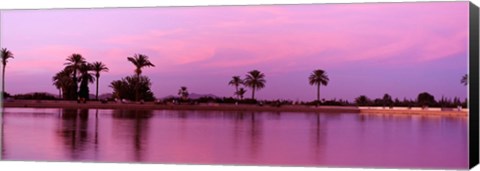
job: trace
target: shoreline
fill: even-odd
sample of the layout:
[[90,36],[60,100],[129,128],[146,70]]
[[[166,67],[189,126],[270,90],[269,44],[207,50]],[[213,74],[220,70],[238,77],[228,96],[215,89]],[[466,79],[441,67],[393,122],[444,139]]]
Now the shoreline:
[[84,108],[93,109],[130,109],[135,110],[139,109],[152,110],[199,110],[232,111],[242,111],[265,112],[305,112],[316,113],[320,112],[327,113],[347,113],[370,114],[377,114],[393,115],[397,114],[406,115],[424,115],[447,116],[457,116],[464,117],[468,116],[468,110],[457,111],[450,108],[451,110],[444,111],[439,108],[431,108],[427,110],[423,110],[420,108],[413,108],[409,109],[407,108],[395,107],[391,109],[387,108],[377,107],[335,106],[321,106],[317,107],[313,106],[295,105],[284,105],[280,107],[269,106],[267,105],[261,106],[257,105],[237,104],[239,105],[231,104],[218,104],[214,103],[210,104],[197,104],[193,105],[183,104],[156,104],[152,102],[145,102],[144,104],[132,103],[123,103],[109,102],[104,104],[98,101],[90,101],[86,103],[78,103],[74,101],[36,100],[14,100],[16,101],[2,102],[4,108],[75,108],[86,109]]

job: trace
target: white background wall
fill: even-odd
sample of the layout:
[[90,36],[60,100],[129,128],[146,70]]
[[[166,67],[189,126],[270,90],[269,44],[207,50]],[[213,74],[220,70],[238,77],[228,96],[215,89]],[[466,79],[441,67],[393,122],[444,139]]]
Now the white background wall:
[[[172,6],[211,5],[220,4],[224,5],[247,4],[281,4],[304,3],[340,3],[363,2],[407,2],[430,1],[465,1],[463,0],[231,0],[227,1],[209,0],[193,0],[171,1],[145,0],[40,0],[0,0],[0,8],[3,9],[34,8],[44,8],[61,7],[65,8],[90,7],[129,7],[152,6],[156,6],[163,5]],[[480,0],[472,0],[472,2],[479,4]]]
[[[171,1],[145,0],[0,0],[0,9],[13,9],[63,8],[70,8],[111,7],[129,7],[152,6],[169,6],[216,5],[220,4],[224,5],[255,4],[281,4],[304,3],[338,3],[361,2],[399,2],[426,1],[424,0],[231,0],[227,1],[209,0],[193,0]],[[0,164],[0,170],[46,170],[50,171],[54,170],[85,171],[126,170],[157,170],[161,169],[170,170],[184,170],[219,171],[230,170],[228,171],[247,170],[283,171],[292,170],[306,171],[321,170],[373,170],[371,169],[342,169],[320,168],[301,168],[297,167],[293,168],[287,167],[254,167],[214,166],[170,165],[134,164],[112,164],[98,163],[94,164],[76,163],[30,162],[6,162],[2,161]],[[478,6],[480,5],[480,0],[470,0]],[[480,167],[478,165],[475,170],[480,171]],[[437,1],[446,1],[444,0],[434,0]]]

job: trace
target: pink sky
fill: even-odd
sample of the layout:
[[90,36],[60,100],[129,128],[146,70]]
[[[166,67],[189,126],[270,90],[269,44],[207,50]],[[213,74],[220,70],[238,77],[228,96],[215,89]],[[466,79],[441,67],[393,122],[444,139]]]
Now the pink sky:
[[[265,73],[267,81],[265,88],[256,92],[257,99],[273,99],[312,100],[316,98],[316,88],[308,84],[308,75],[316,68],[324,69],[330,78],[329,86],[321,88],[321,96],[326,99],[339,98],[351,100],[360,95],[376,98],[388,93],[394,97],[416,98],[419,92],[428,91],[436,97],[467,97],[467,88],[460,84],[461,76],[467,73],[468,25],[468,2],[426,2],[420,3],[321,4],[317,5],[249,6],[130,8],[89,9],[23,10],[2,11],[0,43],[14,53],[15,58],[7,64],[6,91],[14,94],[38,91],[58,92],[52,84],[51,77],[64,67],[65,58],[73,53],[81,53],[89,62],[102,61],[110,68],[110,72],[101,74],[99,94],[113,92],[108,86],[111,81],[133,74],[134,66],[125,59],[136,53],[146,54],[157,67],[144,69],[143,73],[151,78],[153,83],[152,89],[157,98],[175,94],[180,86],[187,86],[191,93],[212,94],[219,96],[231,96],[235,88],[227,85],[232,76],[237,75],[244,77],[247,71],[257,69]],[[96,91],[93,83],[90,87],[91,94]],[[245,94],[250,97],[250,90]]]

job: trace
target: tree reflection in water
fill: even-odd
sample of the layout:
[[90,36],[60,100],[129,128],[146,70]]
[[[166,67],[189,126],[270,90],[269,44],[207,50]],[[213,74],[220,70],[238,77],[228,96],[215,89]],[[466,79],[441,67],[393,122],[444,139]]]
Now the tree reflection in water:
[[148,147],[145,147],[148,141],[149,125],[149,121],[153,114],[151,110],[113,110],[113,114],[112,114],[114,121],[119,121],[120,123],[113,123],[114,129],[114,133],[120,134],[122,138],[129,139],[133,139],[133,143],[134,150],[129,151],[134,151],[134,155],[133,161],[140,162],[144,161],[144,153]]
[[354,113],[301,113],[287,112],[277,113],[273,112],[223,111],[186,111],[166,110],[154,111],[75,109],[9,109],[3,118],[4,134],[2,153],[5,160],[85,161],[104,162],[138,162],[200,164],[234,164],[265,165],[316,166],[349,166],[358,165],[367,166],[400,167],[464,168],[468,152],[468,117],[408,116],[376,115],[361,115]]
[[[242,131],[244,130],[242,121],[243,121],[245,117],[244,115],[245,115],[243,111],[238,111],[233,114],[233,119],[234,123],[233,128],[233,135],[232,133],[233,139],[233,151],[234,149],[236,154],[240,150],[239,147],[239,143],[242,143],[239,141],[242,141],[241,136]],[[228,113],[227,114],[228,116]]]
[[5,129],[4,124],[4,118],[7,118],[3,115],[5,115],[4,111],[5,111],[3,107],[0,107],[1,112],[0,117],[0,122],[1,124],[0,131],[1,129],[0,134],[0,138],[1,142],[0,147],[1,151],[0,160],[2,160],[6,153],[5,150],[6,152],[5,148],[6,149],[4,137],[5,133],[4,135],[4,127]]
[[63,143],[71,160],[79,160],[83,158],[82,153],[87,149],[85,146],[88,141],[89,137],[88,132],[88,120],[89,116],[88,109],[59,109],[59,115],[61,119],[61,123],[59,129],[58,127],[57,132],[63,140]]
[[319,113],[314,113],[315,122],[311,125],[315,128],[312,129],[311,137],[315,140],[310,142],[315,142],[311,145],[313,145],[313,150],[316,161],[320,163],[321,161],[320,155],[325,153],[326,141],[327,137],[326,133],[327,125],[327,120],[325,120],[329,118],[321,118],[321,114]]
[[98,137],[98,131],[99,133],[98,126],[98,109],[96,109],[95,112],[95,131],[94,146],[95,155],[95,159],[98,159],[98,150],[99,152],[98,148],[99,144]]
[[260,149],[262,145],[262,133],[261,124],[262,118],[260,117],[256,117],[255,115],[260,113],[251,112],[251,128],[249,134],[250,132],[250,141],[251,147],[250,147],[252,159],[254,160],[256,159]]

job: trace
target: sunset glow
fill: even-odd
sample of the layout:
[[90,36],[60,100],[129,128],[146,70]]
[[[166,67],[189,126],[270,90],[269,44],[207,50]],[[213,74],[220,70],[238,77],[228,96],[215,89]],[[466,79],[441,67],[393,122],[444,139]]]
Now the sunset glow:
[[[187,86],[191,93],[212,94],[229,97],[233,95],[234,87],[227,85],[231,77],[237,75],[243,78],[247,72],[256,69],[264,73],[267,81],[265,88],[256,92],[257,99],[285,99],[310,101],[316,99],[316,87],[308,85],[308,76],[314,69],[324,69],[330,78],[329,86],[321,87],[321,98],[352,100],[360,95],[377,98],[388,92],[394,98],[415,98],[421,92],[429,92],[438,100],[441,96],[467,98],[467,88],[460,83],[461,76],[467,73],[468,59],[468,2],[433,2],[429,3],[379,3],[257,6],[186,7],[79,9],[35,10],[21,10],[1,11],[0,46],[10,49],[15,57],[7,64],[6,91],[12,94],[47,91],[56,95],[58,91],[52,84],[52,76],[64,67],[65,59],[73,53],[80,53],[90,62],[101,61],[107,65],[110,71],[101,75],[99,93],[111,93],[110,82],[134,73],[134,67],[126,58],[140,52],[147,55],[156,67],[145,68],[142,73],[152,79],[152,90],[157,98],[176,94],[180,86]],[[95,86],[91,83],[90,93],[95,92]],[[247,95],[252,92],[248,88]]]

